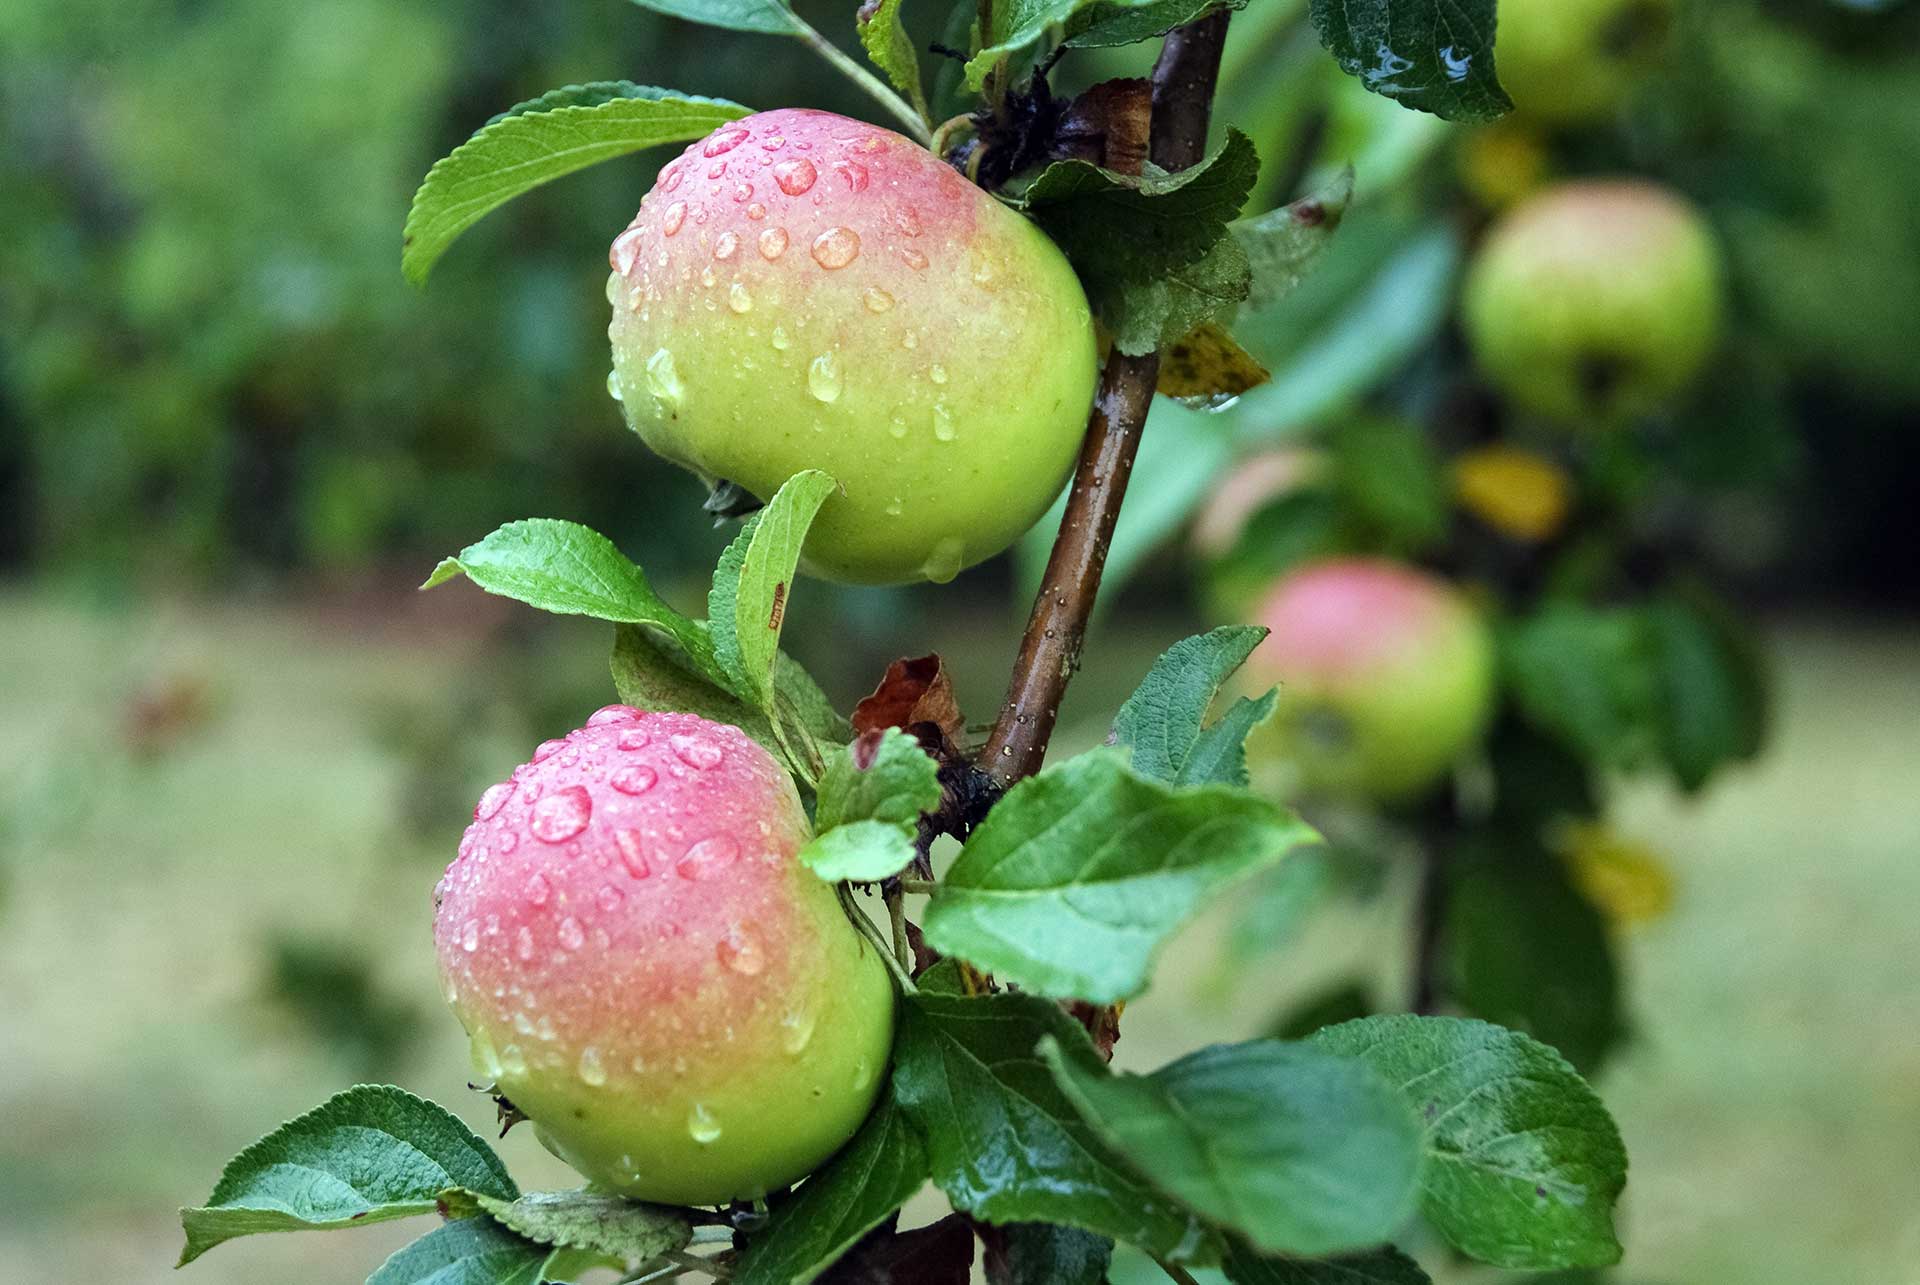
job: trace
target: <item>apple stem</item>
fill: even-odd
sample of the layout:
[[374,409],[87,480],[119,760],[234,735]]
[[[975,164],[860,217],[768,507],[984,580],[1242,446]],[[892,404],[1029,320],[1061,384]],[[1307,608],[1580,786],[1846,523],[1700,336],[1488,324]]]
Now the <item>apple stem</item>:
[[[1113,534],[1156,385],[1160,358],[1157,352],[1132,357],[1115,349],[1106,361],[1059,530],[1027,624],[1002,711],[981,752],[978,765],[1004,788],[1039,770],[1057,720],[1059,705],[1078,662]],[[1153,71],[1150,153],[1155,163],[1170,171],[1188,168],[1203,156],[1230,10],[1222,10],[1168,33]]]

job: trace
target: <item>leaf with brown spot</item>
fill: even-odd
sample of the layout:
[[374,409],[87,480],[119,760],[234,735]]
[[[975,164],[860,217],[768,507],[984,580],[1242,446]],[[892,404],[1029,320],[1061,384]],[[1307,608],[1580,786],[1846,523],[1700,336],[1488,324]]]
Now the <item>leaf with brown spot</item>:
[[1156,390],[1161,395],[1188,400],[1213,401],[1233,399],[1270,380],[1272,374],[1217,323],[1209,322],[1196,327],[1163,351]]

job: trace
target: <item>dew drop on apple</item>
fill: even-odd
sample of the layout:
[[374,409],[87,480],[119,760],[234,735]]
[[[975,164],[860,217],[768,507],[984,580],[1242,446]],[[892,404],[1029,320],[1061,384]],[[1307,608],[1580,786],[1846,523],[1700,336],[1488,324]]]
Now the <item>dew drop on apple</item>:
[[541,763],[564,747],[567,743],[562,739],[555,738],[543,741],[534,751],[530,760],[534,763]]
[[797,1056],[807,1048],[813,1036],[816,1022],[812,1013],[796,1010],[785,1013],[781,1020],[781,1047],[790,1056]]
[[549,882],[543,874],[535,873],[528,881],[525,891],[529,904],[537,908],[545,905],[550,898],[552,890]]
[[558,844],[572,838],[585,829],[591,819],[592,807],[591,797],[585,787],[576,785],[563,788],[541,799],[533,807],[529,827],[535,837],[549,844]]
[[790,347],[791,339],[784,327],[776,324],[770,334],[770,343],[777,350],[783,351]]
[[708,139],[702,149],[703,156],[710,158],[722,155],[732,150],[750,136],[750,131],[743,127],[721,129]]
[[775,184],[790,197],[802,195],[812,188],[817,178],[817,172],[811,161],[803,157],[777,163],[773,170]]
[[703,1104],[695,1103],[689,1113],[687,1123],[689,1136],[696,1142],[703,1145],[708,1145],[718,1140],[723,1135],[720,1123],[710,1110]]
[[933,413],[933,429],[935,438],[942,442],[950,442],[955,439],[956,431],[950,412],[944,404],[935,405]]
[[596,904],[600,911],[607,914],[611,914],[618,910],[624,900],[624,894],[617,888],[610,884],[602,887],[596,896]]
[[744,314],[751,310],[753,304],[750,292],[743,283],[736,281],[731,284],[728,297],[728,303],[730,310],[737,314]]
[[529,961],[533,958],[535,951],[535,943],[530,928],[521,925],[516,934],[516,955],[523,962]]
[[614,837],[623,865],[634,879],[646,879],[651,873],[651,866],[646,856],[643,836],[638,829],[628,828],[616,831]]
[[585,942],[584,932],[577,919],[570,915],[563,918],[559,925],[557,935],[562,947],[570,951],[578,951]]
[[477,1076],[486,1081],[493,1081],[498,1079],[502,1071],[501,1060],[488,1036],[483,1032],[476,1032],[472,1037],[470,1046],[471,1064]]
[[631,796],[643,794],[653,787],[657,780],[657,772],[645,764],[631,764],[616,770],[609,779],[609,784],[618,792]]
[[519,1044],[509,1044],[503,1047],[500,1054],[501,1071],[507,1075],[517,1077],[524,1075],[528,1069],[524,1053]]
[[589,1086],[598,1087],[605,1085],[607,1081],[607,1072],[601,1054],[596,1046],[588,1045],[581,1053],[578,1060],[578,1073],[581,1080]]
[[475,808],[474,817],[475,821],[486,821],[498,814],[512,796],[516,787],[512,781],[491,785],[481,796]]
[[937,542],[929,553],[921,568],[922,574],[931,582],[941,584],[950,582],[960,571],[964,555],[964,547],[959,537],[946,537]]
[[865,292],[863,298],[868,310],[877,314],[886,312],[894,306],[895,301],[893,296],[885,290],[870,286]]
[[712,836],[694,843],[676,865],[676,870],[682,877],[696,881],[712,878],[737,858],[739,854],[738,844],[726,836]]
[[858,256],[860,248],[860,240],[857,233],[845,226],[835,226],[821,233],[814,241],[811,248],[811,255],[823,269],[836,270],[844,268]]
[[620,704],[614,704],[599,708],[586,721],[585,727],[593,727],[613,725],[635,722],[640,716],[640,711],[631,706]]
[[830,404],[838,399],[843,389],[843,380],[840,365],[835,355],[831,353],[821,353],[810,362],[807,375],[807,385],[810,393],[817,401]]
[[460,941],[460,946],[465,952],[472,953],[476,951],[479,943],[479,921],[475,919],[468,919],[463,926]]
[[756,937],[746,928],[736,925],[722,937],[715,951],[723,966],[736,973],[749,977],[758,975],[764,970],[766,962],[765,952]]
[[617,370],[610,370],[605,384],[610,397],[616,402],[624,401]]
[[710,740],[690,734],[680,734],[670,738],[670,745],[676,757],[689,766],[701,770],[709,770],[717,767],[723,762],[725,755],[722,747]]
[[731,259],[738,250],[738,237],[731,231],[722,232],[716,240],[713,249],[713,258],[724,261]]
[[617,272],[610,274],[607,280],[605,293],[607,301],[610,305],[617,305],[621,299],[624,286],[622,275]]
[[610,251],[610,263],[616,273],[623,277],[630,273],[638,254],[640,240],[645,233],[642,227],[632,226],[618,236],[612,244]]
[[861,1057],[857,1063],[852,1082],[852,1088],[857,1092],[865,1090],[873,1081],[873,1067],[867,1058]]
[[644,748],[651,743],[651,736],[646,729],[639,727],[629,727],[622,730],[618,735],[616,741],[617,748],[622,751],[632,752]]
[[664,213],[662,227],[663,234],[670,237],[676,234],[684,223],[687,212],[686,202],[676,201]]
[[684,395],[684,389],[671,351],[663,346],[654,352],[646,364],[646,380],[649,391],[663,402],[676,407]]

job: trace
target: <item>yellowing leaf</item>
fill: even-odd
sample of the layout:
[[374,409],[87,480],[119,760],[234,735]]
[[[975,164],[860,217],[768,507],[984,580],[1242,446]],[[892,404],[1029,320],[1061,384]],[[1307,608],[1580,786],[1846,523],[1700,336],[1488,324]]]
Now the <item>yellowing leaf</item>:
[[1216,323],[1208,322],[1195,327],[1163,351],[1156,391],[1162,395],[1182,399],[1218,402],[1234,399],[1272,378],[1270,372],[1240,346],[1228,332]]
[[1553,538],[1563,527],[1573,500],[1571,481],[1557,463],[1535,452],[1503,445],[1491,445],[1467,452],[1453,460],[1452,471],[1453,492],[1461,507],[1487,525],[1515,540],[1536,544]]
[[1676,885],[1667,863],[1654,850],[1596,823],[1571,824],[1560,837],[1559,848],[1575,884],[1617,926],[1628,926],[1654,921],[1671,911]]

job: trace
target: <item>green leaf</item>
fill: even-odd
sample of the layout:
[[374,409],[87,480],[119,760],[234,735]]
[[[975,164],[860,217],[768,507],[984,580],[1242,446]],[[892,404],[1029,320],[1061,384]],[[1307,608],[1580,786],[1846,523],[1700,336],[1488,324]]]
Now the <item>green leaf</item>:
[[1319,1261],[1262,1257],[1241,1245],[1232,1246],[1223,1265],[1227,1280],[1235,1285],[1430,1285],[1430,1278],[1413,1259],[1390,1247],[1360,1254]]
[[1147,3],[1094,3],[1079,11],[1066,27],[1074,33],[1062,43],[1074,48],[1115,47],[1149,40],[1222,9],[1237,10],[1244,8],[1248,0],[1152,0]]
[[782,753],[767,716],[753,709],[697,671],[693,661],[671,636],[656,635],[637,625],[618,624],[609,667],[620,702],[646,710],[695,714],[710,721],[737,726],[774,754]]
[[651,625],[665,632],[697,667],[718,679],[707,634],[697,622],[672,608],[654,592],[643,570],[627,559],[609,539],[582,525],[555,519],[527,519],[507,524],[437,566],[422,588],[431,589],[463,573],[486,592],[508,597],[549,612],[582,615],[617,623]]
[[1040,1047],[1064,1093],[1102,1137],[1162,1189],[1217,1225],[1231,1227],[1264,1252],[1319,1256],[1376,1246],[1390,1237],[1412,1212],[1421,1161],[1421,1128],[1403,1096],[1366,1063],[1299,1044],[1263,1041],[1206,1048],[1145,1076],[1110,1073],[1105,1067],[1068,1058],[1049,1040]]
[[1445,933],[1448,975],[1445,989],[1460,1006],[1475,1016],[1524,1031],[1555,1048],[1577,1067],[1595,1071],[1624,1034],[1618,967],[1603,915],[1570,881],[1567,866],[1542,847],[1536,835],[1502,835],[1465,842],[1451,857]]
[[1039,993],[1106,1003],[1133,996],[1145,987],[1153,955],[1164,939],[1210,896],[1231,882],[1318,838],[1310,827],[1277,807],[1243,791],[1213,786],[1177,789],[1131,772],[1116,753],[1101,751],[1068,761],[1016,785],[971,835],[927,907],[923,923],[928,942],[944,953],[960,955],[1001,979]]
[[1355,181],[1354,170],[1349,166],[1319,191],[1262,215],[1232,223],[1231,231],[1246,253],[1252,269],[1248,306],[1257,309],[1274,306],[1294,291],[1329,246],[1351,200]]
[[989,12],[989,26],[978,34],[982,48],[965,64],[965,85],[971,91],[979,91],[996,65],[1015,53],[1040,42],[1052,32],[1063,29],[1078,11],[1086,7],[1093,0],[996,0]]
[[1365,88],[1408,106],[1454,122],[1494,121],[1514,106],[1497,79],[1494,60],[1496,0],[1311,0],[1310,17],[1321,40],[1345,72],[1360,79]]
[[356,1226],[435,1211],[439,1194],[452,1187],[512,1200],[520,1193],[490,1147],[444,1108],[391,1086],[359,1086],[343,1092],[258,1140],[229,1162],[205,1206],[181,1210],[186,1239],[181,1266],[220,1243],[247,1234]]
[[1623,768],[1644,760],[1654,746],[1659,718],[1653,661],[1644,615],[1627,608],[1590,608],[1574,602],[1559,602],[1514,625],[1503,637],[1503,660],[1516,703],[1529,721],[1589,760]]
[[734,1285],[805,1285],[819,1276],[866,1233],[881,1224],[924,1186],[930,1175],[926,1145],[890,1094],[885,1094],[853,1139],[826,1165],[788,1195],[773,1202],[766,1227],[752,1237],[732,1277]]
[[922,82],[917,51],[905,28],[900,12],[904,0],[870,0],[856,12],[856,27],[861,43],[870,60],[885,73],[891,84],[906,96],[913,109],[924,119],[930,115]]
[[819,834],[801,849],[799,859],[820,878],[828,882],[875,882],[892,877],[910,865],[917,853],[912,832],[894,823],[869,819],[845,823]]
[[1756,649],[1717,605],[1675,594],[1653,602],[1644,610],[1649,642],[1655,661],[1660,713],[1659,734],[1661,752],[1681,786],[1689,792],[1699,791],[1722,765],[1752,757],[1764,742],[1767,717],[1766,679]]
[[816,824],[822,832],[851,822],[870,819],[908,828],[910,833],[922,813],[938,808],[942,793],[936,761],[922,749],[917,740],[900,729],[889,726],[877,735],[869,734],[850,747],[837,751],[830,759],[820,785]]
[[524,1237],[544,1245],[584,1250],[629,1261],[643,1261],[686,1247],[693,1235],[683,1210],[631,1200],[607,1193],[581,1189],[527,1193],[511,1201],[481,1195],[476,1203],[494,1219]]
[[1412,557],[1444,539],[1450,521],[1450,498],[1438,453],[1419,422],[1363,414],[1348,419],[1327,438],[1333,463],[1332,479],[1349,525],[1357,528],[1352,538],[1377,551]]
[[1088,282],[1089,299],[1117,349],[1136,357],[1177,342],[1200,326],[1227,321],[1248,294],[1250,274],[1246,253],[1236,240],[1223,234],[1197,261],[1170,267],[1161,275],[1144,280],[1134,277],[1095,278]]
[[1502,1267],[1533,1269],[1606,1266],[1618,1261],[1621,1251],[1612,1225],[1612,1208],[1626,1180],[1626,1156],[1617,1129],[1596,1095],[1558,1054],[1526,1036],[1478,1021],[1406,1015],[1368,1018],[1322,1031],[1313,1042],[1334,1052],[1364,1059],[1405,1092],[1426,1126],[1427,1162],[1422,1177],[1422,1210],[1449,1244],[1478,1260]]
[[775,660],[789,593],[808,528],[816,513],[837,485],[826,473],[807,469],[790,478],[767,504],[751,516],[720,559],[709,598],[709,629],[716,661],[731,681],[730,686],[762,711],[773,713]]
[[1035,1047],[1048,1036],[1073,1055],[1098,1061],[1083,1029],[1055,1005],[1032,995],[1005,993],[973,998],[923,991],[904,1002],[895,1052],[894,1090],[901,1106],[926,1137],[934,1181],[958,1209],[990,1222],[1050,1222],[1104,1235],[1180,1261],[1195,1261],[1211,1252],[1210,1238],[1195,1218],[1151,1188],[1106,1146],[1062,1094]]
[[1371,1015],[1378,1009],[1364,983],[1349,980],[1315,992],[1273,1021],[1267,1033],[1274,1038],[1285,1040],[1305,1039],[1323,1028]]
[[[1161,656],[1115,716],[1112,743],[1131,748],[1134,771],[1174,785],[1193,782],[1246,785],[1243,744],[1232,742],[1231,733],[1247,716],[1236,717],[1225,736],[1212,737],[1230,744],[1226,753],[1209,743],[1197,764],[1192,760],[1203,739],[1203,721],[1225,681],[1237,670],[1268,633],[1263,627],[1227,626],[1179,642]],[[1271,709],[1270,697],[1261,702],[1239,701],[1250,710]]]
[[808,29],[784,0],[633,0],[641,7],[690,22],[739,31],[796,36],[805,34]]
[[459,235],[495,208],[544,183],[604,161],[656,145],[697,140],[728,121],[749,115],[750,109],[735,103],[621,81],[566,87],[520,105],[495,118],[433,167],[415,193],[403,234],[402,272],[415,284],[423,283],[438,259]]
[[1014,1223],[997,1228],[996,1241],[989,1241],[985,1265],[988,1285],[1106,1285],[1113,1252],[1112,1239],[1071,1227],[1042,1223]]
[[367,1285],[536,1285],[544,1278],[543,1268],[556,1251],[529,1240],[485,1216],[451,1220],[394,1253],[367,1280]]

